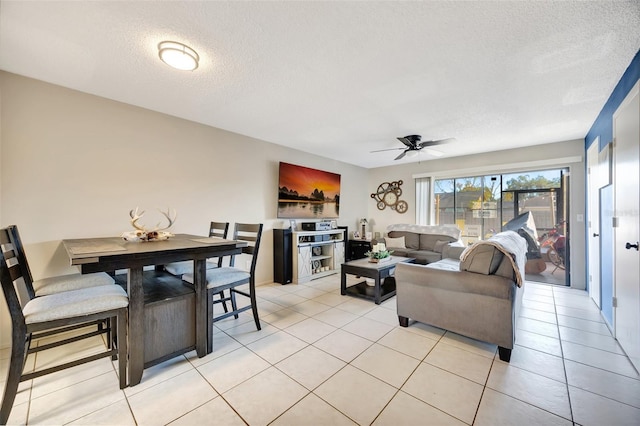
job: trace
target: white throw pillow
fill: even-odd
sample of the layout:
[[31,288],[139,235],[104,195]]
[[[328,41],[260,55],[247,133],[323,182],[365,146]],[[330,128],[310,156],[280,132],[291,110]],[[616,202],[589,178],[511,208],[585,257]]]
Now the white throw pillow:
[[406,248],[405,243],[405,238],[403,235],[402,237],[396,238],[385,237],[385,243],[388,248],[402,248],[402,249]]

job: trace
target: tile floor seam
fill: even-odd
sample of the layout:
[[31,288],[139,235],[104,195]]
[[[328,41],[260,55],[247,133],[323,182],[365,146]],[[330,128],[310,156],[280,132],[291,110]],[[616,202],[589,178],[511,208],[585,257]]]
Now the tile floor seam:
[[343,415],[354,423],[354,424],[359,425],[358,421],[353,418],[346,413],[342,411],[337,407],[336,407],[328,401],[323,398],[319,395],[314,392],[316,391],[311,391],[310,394],[312,394],[318,398],[338,412]]
[[485,387],[479,383],[472,380],[461,375],[450,371],[437,365],[435,365],[425,360],[424,363],[428,364],[430,366],[438,369],[449,374],[451,374],[455,376],[471,383],[475,385],[481,386]]
[[[176,418],[166,423],[166,425],[169,425],[178,420],[199,409],[205,405],[211,402],[217,398],[222,396],[219,393],[218,395],[194,408],[182,414]],[[133,416],[135,423],[136,421],[136,425],[138,424],[136,418],[135,420],[135,416]]]
[[592,365],[579,361],[571,359],[568,359],[562,358],[568,361],[601,371],[609,374],[613,374],[627,379],[634,380],[640,382],[640,374],[639,376],[636,372],[637,376],[636,377],[632,377],[621,373],[609,370],[606,369],[601,367]]
[[545,412],[553,415],[559,418],[575,423],[572,419],[569,419],[561,415],[560,415],[538,405],[536,405],[528,401],[519,398],[515,396],[511,395],[487,385],[486,388],[490,390],[501,394],[507,397],[518,401]]
[[568,385],[569,387],[583,391],[593,395],[621,404],[625,405],[638,410],[640,411],[640,407],[628,403],[599,393],[579,386],[572,385]]
[[[185,371],[170,377],[165,378],[165,379],[151,385],[129,396],[127,396],[125,392],[125,397],[129,397],[132,398],[146,391],[164,383],[170,380],[172,380],[185,374],[191,373],[192,372],[191,368],[190,370]],[[200,370],[199,372],[198,368],[194,367],[193,370],[194,370],[200,375],[201,375]],[[95,376],[98,377],[100,376]],[[206,382],[206,377],[205,380]]]
[[[220,396],[229,391],[237,387],[260,374],[265,371],[274,366],[269,362],[265,360],[265,361],[269,365],[265,368],[256,372],[252,375],[237,383],[228,389],[223,392],[221,392],[216,388],[214,384],[210,382],[207,378],[202,375],[202,374],[197,367],[196,370],[200,376],[202,376],[209,386]],[[253,355],[259,356],[249,349],[249,348],[243,347],[252,352]],[[228,354],[238,350],[242,348],[238,348]],[[189,372],[185,372],[180,374],[184,374]],[[261,356],[260,358],[264,360]],[[176,377],[175,375],[172,379]]]
[[[31,397],[31,393],[33,386],[30,387],[30,400],[36,400],[47,396],[58,391],[70,388],[71,387],[94,379],[105,375],[112,374],[112,372],[108,371],[79,381],[72,383],[66,386],[61,387],[48,392],[42,394],[33,398]],[[46,376],[40,376],[45,378]],[[36,380],[35,378],[31,380]],[[117,373],[116,376],[117,378]]]
[[624,358],[628,358],[629,357],[625,354],[621,354],[607,349],[601,349],[603,348],[593,346],[579,342],[577,342],[570,340],[565,339],[561,339],[561,342],[565,342],[571,344],[576,345],[587,348],[601,351],[606,352],[610,354],[619,356]]
[[[351,362],[347,364],[356,369],[370,376],[375,379],[380,381],[396,389],[396,390],[400,390],[404,384],[408,381],[411,376],[417,369],[420,365],[422,363],[418,363],[414,369],[413,369],[411,374],[406,378],[400,387],[396,387],[396,385],[390,383],[378,377],[367,371],[362,369],[355,365],[354,366]],[[356,360],[359,357],[356,357],[352,362]]]
[[[427,401],[424,400],[419,397],[409,393],[408,392],[401,389],[399,389],[399,392],[402,392],[411,397],[416,399],[425,404],[447,415],[448,416],[453,418],[466,425],[472,425],[473,423],[470,424],[451,413],[445,411],[431,404]],[[481,398],[478,403],[478,405],[480,404],[481,400]]]
[[[339,372],[343,370],[346,366],[350,365],[350,363],[345,363],[345,365],[344,365],[337,370],[324,380],[318,384],[312,389],[308,389],[305,385],[301,383],[293,377],[291,376],[287,373],[279,368],[276,364],[272,365],[272,366],[292,380],[311,392],[313,392],[323,384],[328,381],[332,378]],[[331,355],[327,353],[328,355],[333,356]],[[333,357],[337,359],[339,358]],[[345,361],[339,360],[343,362]]]
[[223,394],[218,394],[218,398],[219,396],[225,403],[238,417],[240,419],[247,425],[251,425],[250,424],[237,410],[224,396]]
[[[303,342],[306,346],[300,349],[273,363],[265,358],[255,351],[250,348],[246,346],[245,346],[247,350],[251,351],[252,353],[260,358],[270,365],[274,366],[278,363],[283,361],[298,353],[312,345],[312,344],[302,340],[288,333],[286,333],[293,337]],[[286,332],[283,329],[282,332]]]
[[480,356],[484,358],[493,360],[495,357],[497,351],[497,347],[492,356],[492,357],[485,356],[469,350],[465,348],[453,345],[444,341],[442,342],[438,342],[440,343],[450,347],[455,348],[474,355]]
[[[118,400],[104,407],[98,407],[94,410],[83,414],[79,417],[70,420],[63,424],[70,424],[90,415],[95,413],[105,408],[116,404],[120,402],[122,400]],[[135,422],[135,417],[131,408],[129,404],[129,402],[123,390],[121,390],[123,394],[124,398],[124,402],[125,400],[128,406],[133,419],[134,419]],[[28,421],[27,424],[29,424]]]
[[568,361],[585,366],[591,368],[599,370],[609,374],[611,374],[627,379],[633,380],[639,382],[640,382],[640,372],[639,374],[638,372],[636,377],[632,377],[616,372],[608,370],[605,369],[600,367],[587,364],[586,364],[582,362],[570,359],[568,359]]
[[[558,322],[558,313],[556,309],[556,324],[560,345],[560,351],[562,359],[563,370],[565,379],[565,386],[568,400],[571,419],[570,420],[575,424],[575,420],[573,410],[573,405],[571,401],[571,395],[569,391],[569,385],[566,366],[566,362],[563,345],[562,344],[562,337],[560,333],[560,325]],[[553,296],[555,304],[555,291]]]
[[475,424],[476,419],[479,412],[480,406],[484,397],[487,387],[490,375],[496,362],[495,357],[495,353],[490,366],[490,367],[485,379],[479,401],[478,402],[471,425]]
[[[219,392],[212,383],[211,383],[203,376],[201,372],[198,372],[212,389],[218,394],[213,398],[205,403],[205,404],[219,397],[224,401],[227,406],[231,408],[235,413],[246,425],[250,425],[250,424],[225,397],[224,394],[234,389],[244,383],[253,378],[272,367],[276,366],[269,363],[269,366],[246,379],[240,382],[228,389],[223,393]],[[297,402],[287,409],[285,412],[299,402],[298,400]],[[196,408],[195,408],[189,412],[193,412]],[[274,418],[270,423],[274,421]],[[277,367],[275,368],[280,371]],[[175,419],[171,421],[178,420]]]
[[309,396],[313,394],[312,391],[308,391],[305,395],[298,400],[292,405],[288,408],[278,415],[273,419],[267,423],[267,425],[271,425],[281,417],[285,415],[288,412],[300,402]]
[[392,396],[386,403],[374,418],[369,424],[369,425],[373,425],[380,416],[394,399],[398,394],[401,390],[398,388],[394,394]]

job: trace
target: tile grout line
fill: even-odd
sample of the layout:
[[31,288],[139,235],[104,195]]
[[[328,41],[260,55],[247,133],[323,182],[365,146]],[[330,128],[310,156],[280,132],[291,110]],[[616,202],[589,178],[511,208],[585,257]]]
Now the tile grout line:
[[562,362],[565,380],[565,383],[570,412],[571,416],[571,420],[574,425],[576,424],[574,416],[573,407],[571,399],[571,395],[569,391],[569,381],[567,375],[566,362],[564,353],[564,349],[562,343],[562,338],[560,332],[560,326],[558,322],[558,315],[555,302],[555,291],[552,290],[553,297],[554,301],[554,308],[556,319],[556,324],[558,335],[559,344],[562,358]]

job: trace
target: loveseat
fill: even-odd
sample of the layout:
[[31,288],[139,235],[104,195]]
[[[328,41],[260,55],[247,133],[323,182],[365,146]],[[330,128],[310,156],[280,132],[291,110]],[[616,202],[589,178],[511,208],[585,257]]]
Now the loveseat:
[[462,246],[460,239],[461,233],[460,229],[454,225],[431,226],[417,225],[398,224],[388,226],[385,241],[387,249],[393,251],[393,255],[414,258],[416,263],[425,264],[436,262],[447,256],[442,254],[452,246]]
[[525,240],[514,231],[506,231],[464,249],[449,249],[449,257],[426,265],[399,263],[395,269],[397,310],[400,325],[407,328],[410,319],[448,330],[475,339],[498,345],[500,359],[509,362],[514,344],[517,319],[522,301],[527,245]]

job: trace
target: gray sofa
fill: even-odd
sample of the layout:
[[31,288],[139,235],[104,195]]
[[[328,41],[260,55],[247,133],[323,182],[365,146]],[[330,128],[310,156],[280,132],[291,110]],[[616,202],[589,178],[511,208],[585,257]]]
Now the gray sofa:
[[[475,339],[498,345],[500,359],[509,362],[514,343],[517,319],[522,301],[524,280],[519,271],[524,271],[524,264],[526,256],[526,241],[515,233],[506,231],[516,236],[508,235],[520,248],[510,250],[490,241],[477,243],[468,248],[450,248],[447,253],[449,257],[427,265],[401,263],[397,265],[395,273],[396,283],[397,312],[400,325],[407,328],[410,319],[448,330]],[[521,240],[521,247],[516,238]]]
[[388,250],[393,250],[393,255],[414,258],[416,263],[421,264],[427,264],[436,262],[448,256],[443,253],[452,245],[462,246],[460,239],[461,231],[455,226],[433,226],[411,225],[400,224],[398,225],[392,225],[387,228],[387,237],[385,237],[385,242]]

